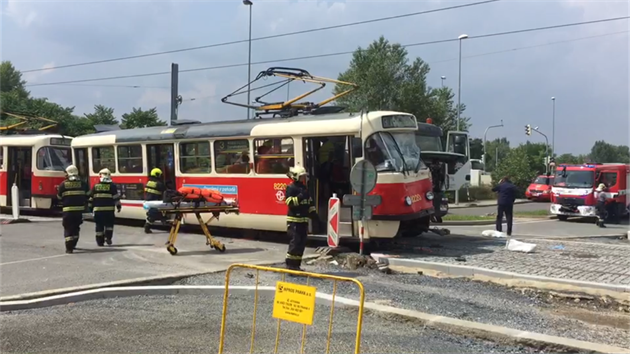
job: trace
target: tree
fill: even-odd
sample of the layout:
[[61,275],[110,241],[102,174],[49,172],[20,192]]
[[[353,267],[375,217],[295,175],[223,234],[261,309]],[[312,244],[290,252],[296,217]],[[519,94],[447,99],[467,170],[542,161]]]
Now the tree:
[[492,173],[492,179],[495,184],[499,182],[504,177],[508,176],[514,184],[518,187],[522,195],[531,182],[538,174],[534,159],[528,151],[528,147],[525,145],[521,145],[516,148],[510,150],[505,159],[501,160],[497,168]]
[[596,141],[593,146],[589,155],[590,159],[594,162],[601,163],[630,163],[630,150],[628,146],[620,145],[618,146],[607,143],[604,141]]
[[501,138],[486,142],[486,161],[485,166],[487,171],[492,172],[497,166],[497,157],[499,162],[506,158],[510,151],[510,145],[509,141],[505,138]]
[[84,113],[84,117],[90,121],[92,125],[115,125],[119,124],[114,114],[114,109],[100,105],[94,105],[94,112],[85,114]]
[[19,98],[26,99],[30,94],[25,88],[26,81],[22,79],[22,75],[20,71],[16,70],[12,63],[9,61],[2,61],[0,64],[0,92],[4,93],[15,92]]
[[[429,117],[446,132],[456,126],[457,108],[453,106],[453,99],[454,95],[450,89],[446,88],[434,89],[426,85],[426,77],[430,70],[429,65],[419,58],[410,63],[405,48],[398,44],[392,44],[382,36],[364,49],[359,47],[354,53],[348,69],[338,76],[338,80],[356,83],[360,88],[355,92],[338,99],[337,104],[345,106],[351,111],[370,110],[390,110],[406,112],[413,114],[422,122]],[[460,117],[460,130],[467,131],[470,125],[469,118]],[[347,86],[337,84],[333,91],[335,95],[347,90]],[[460,105],[460,113],[464,111],[465,105]]]
[[478,138],[471,138],[470,141],[470,158],[473,159],[482,159],[483,154],[483,150],[484,148],[482,139]]
[[152,108],[144,112],[141,108],[133,108],[132,112],[123,114],[122,117],[122,123],[121,125],[123,129],[130,129],[147,127],[156,126],[167,126],[166,122],[159,119],[156,108]]
[[580,164],[585,162],[586,156],[582,155],[575,155],[568,153],[566,153],[556,157],[555,160],[556,164]]

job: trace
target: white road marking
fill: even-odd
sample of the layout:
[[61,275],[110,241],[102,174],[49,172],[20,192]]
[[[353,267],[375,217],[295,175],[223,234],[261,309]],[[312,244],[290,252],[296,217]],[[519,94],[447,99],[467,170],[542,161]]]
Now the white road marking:
[[16,261],[0,263],[0,266],[7,265],[22,263],[27,262],[44,260],[61,257],[67,256],[70,254],[61,254],[59,255],[50,256],[44,257],[36,258],[20,260]]

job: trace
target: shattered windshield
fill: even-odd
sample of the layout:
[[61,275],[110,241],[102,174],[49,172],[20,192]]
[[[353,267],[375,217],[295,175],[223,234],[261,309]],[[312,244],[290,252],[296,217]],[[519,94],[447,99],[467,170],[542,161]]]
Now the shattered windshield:
[[586,170],[581,170],[579,171],[558,171],[554,179],[554,186],[558,187],[571,188],[589,188],[593,187],[594,181],[594,171]]
[[407,171],[414,171],[417,167],[424,168],[425,166],[420,157],[420,149],[416,144],[415,137],[412,132],[389,133],[381,132],[372,135],[366,142],[366,159],[375,165],[377,171],[381,172],[386,171],[398,172]]

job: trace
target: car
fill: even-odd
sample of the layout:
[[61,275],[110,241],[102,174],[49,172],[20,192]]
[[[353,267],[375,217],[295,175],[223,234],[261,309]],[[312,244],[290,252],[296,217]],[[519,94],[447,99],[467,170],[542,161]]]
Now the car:
[[544,202],[549,202],[551,199],[551,188],[553,184],[554,179],[554,175],[541,175],[534,179],[527,189],[525,193],[527,199],[535,201]]

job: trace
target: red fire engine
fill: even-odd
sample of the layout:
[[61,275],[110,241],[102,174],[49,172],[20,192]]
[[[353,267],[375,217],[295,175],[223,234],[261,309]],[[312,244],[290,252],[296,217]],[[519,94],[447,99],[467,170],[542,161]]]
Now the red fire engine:
[[559,220],[567,220],[568,216],[585,217],[597,217],[595,192],[594,191],[601,182],[607,186],[607,193],[609,209],[621,216],[629,215],[629,198],[627,197],[629,190],[628,180],[630,179],[630,165],[617,163],[606,164],[598,163],[591,163],[579,165],[558,165],[552,189],[550,212],[558,216]]

